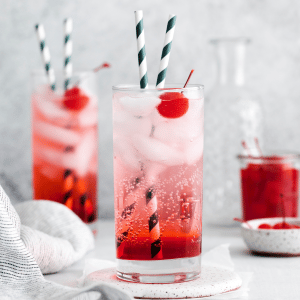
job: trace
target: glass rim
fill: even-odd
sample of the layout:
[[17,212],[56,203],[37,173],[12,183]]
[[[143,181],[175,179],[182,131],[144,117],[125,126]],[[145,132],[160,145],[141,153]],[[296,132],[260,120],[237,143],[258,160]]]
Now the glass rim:
[[215,44],[221,43],[224,42],[233,43],[238,42],[247,44],[251,43],[251,39],[247,37],[239,36],[241,37],[223,37],[210,39],[210,43]]
[[204,90],[204,85],[198,84],[188,84],[186,88],[182,87],[182,84],[174,83],[172,84],[166,84],[164,88],[161,88],[157,89],[154,85],[150,85],[150,88],[145,89],[141,89],[139,85],[127,84],[121,84],[112,86],[113,91],[132,91],[147,92],[152,91],[150,92],[169,91],[179,90],[182,91],[191,91]]
[[259,156],[243,155],[239,155],[236,157],[240,160],[244,160],[263,161],[268,161],[279,162],[284,160],[295,159],[300,159],[300,154],[294,153],[281,153],[275,154],[274,152],[274,154]]

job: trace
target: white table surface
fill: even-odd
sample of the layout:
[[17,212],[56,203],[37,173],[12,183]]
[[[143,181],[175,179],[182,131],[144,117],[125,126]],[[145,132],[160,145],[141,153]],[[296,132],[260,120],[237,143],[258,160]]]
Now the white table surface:
[[[213,227],[203,226],[202,254],[221,244],[230,244],[230,253],[235,266],[235,270],[239,272],[253,272],[253,276],[250,285],[249,300],[300,300],[300,257],[268,257],[256,256],[250,253],[244,243],[240,234],[240,228],[235,228]],[[106,220],[104,221],[98,221],[95,225],[98,230],[96,238],[96,246],[94,250],[89,252],[83,259],[59,273],[44,276],[46,279],[55,282],[65,285],[76,286],[76,280],[81,277],[84,266],[84,260],[87,258],[94,258],[115,261],[115,249],[114,224],[113,220]]]

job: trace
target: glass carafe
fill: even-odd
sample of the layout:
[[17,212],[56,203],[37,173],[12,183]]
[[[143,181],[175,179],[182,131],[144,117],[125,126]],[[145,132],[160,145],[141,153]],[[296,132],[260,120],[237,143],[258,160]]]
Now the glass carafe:
[[214,46],[217,60],[218,72],[217,82],[208,95],[205,108],[205,140],[204,167],[204,213],[203,218],[204,222],[219,225],[234,225],[233,218],[241,216],[241,208],[239,186],[239,165],[236,158],[238,154],[246,154],[241,144],[242,140],[246,142],[252,154],[257,155],[258,150],[255,146],[255,139],[257,137],[262,147],[263,141],[263,120],[262,111],[259,99],[245,84],[244,70],[245,64],[245,56],[246,48],[250,41],[245,38],[237,38],[233,39],[219,39],[211,41]]

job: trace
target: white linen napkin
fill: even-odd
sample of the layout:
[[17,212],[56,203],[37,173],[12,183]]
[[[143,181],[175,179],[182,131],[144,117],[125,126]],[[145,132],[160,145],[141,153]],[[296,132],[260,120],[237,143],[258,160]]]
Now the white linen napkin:
[[17,299],[28,300],[34,300],[57,299],[61,300],[74,299],[87,299],[88,295],[98,293],[98,299],[113,300],[121,299],[128,300],[132,298],[129,294],[107,284],[98,284],[83,288],[73,288],[46,281],[42,274],[57,272],[81,258],[86,252],[94,247],[94,238],[89,228],[70,210],[63,205],[52,201],[28,201],[17,205],[16,209],[11,205],[10,200],[0,185],[0,295],[1,300],[13,300]]
[[234,264],[231,258],[229,248],[230,244],[223,244],[214,248],[206,253],[203,254],[202,261],[202,265],[213,266],[218,267],[225,268],[229,270],[234,271],[241,277],[242,281],[242,286],[237,290],[217,295],[209,297],[206,297],[210,300],[239,300],[248,298],[249,287],[249,283],[251,280],[253,273],[251,272],[236,272],[234,269]]

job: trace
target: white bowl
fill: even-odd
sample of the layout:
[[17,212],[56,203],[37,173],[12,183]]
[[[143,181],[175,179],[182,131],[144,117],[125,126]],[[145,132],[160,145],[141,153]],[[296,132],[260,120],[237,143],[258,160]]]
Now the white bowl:
[[[257,219],[242,223],[241,227],[242,229],[242,235],[245,242],[249,249],[254,252],[261,254],[265,254],[283,256],[300,256],[300,229],[258,229],[258,225],[265,223],[269,224],[272,226],[283,221],[283,218],[264,218],[262,219]],[[300,225],[300,218],[286,218],[286,222],[291,224]],[[250,227],[246,224],[249,223],[252,228],[248,228]]]

